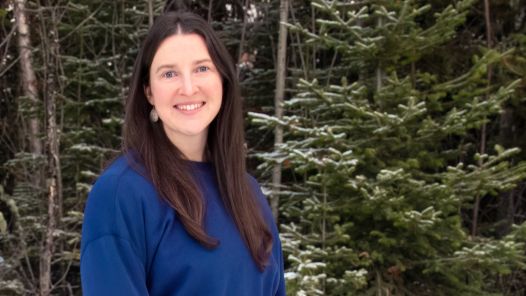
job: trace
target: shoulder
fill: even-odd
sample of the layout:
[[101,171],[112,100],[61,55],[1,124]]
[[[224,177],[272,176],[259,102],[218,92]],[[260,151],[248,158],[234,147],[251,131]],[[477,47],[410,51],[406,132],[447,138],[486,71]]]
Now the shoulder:
[[117,185],[123,182],[138,182],[143,185],[146,185],[143,183],[149,183],[147,179],[143,175],[142,170],[139,174],[139,170],[143,169],[137,164],[133,165],[129,164],[133,161],[126,156],[122,155],[117,158],[105,169],[97,180],[95,186],[99,184],[104,185]]
[[262,187],[255,177],[247,173],[247,177],[250,185],[254,194],[257,199],[259,204],[260,204],[265,220],[272,225],[275,226],[274,220],[271,209],[269,205],[269,201]]
[[152,198],[157,198],[157,194],[152,184],[144,177],[135,171],[128,163],[126,157],[122,156],[114,161],[100,176],[96,181],[89,194],[84,211],[83,236],[83,240],[90,240],[101,236],[108,235],[127,236],[130,225],[138,226],[136,221],[141,221],[141,216],[144,214],[146,205],[151,203]]
[[267,200],[265,194],[264,194],[261,186],[254,176],[248,173],[246,175],[250,186],[256,196],[260,201],[262,200],[266,201]]
[[96,181],[89,194],[86,209],[88,209],[93,204],[109,206],[115,205],[117,203],[125,201],[128,202],[143,196],[145,192],[154,191],[153,186],[147,179],[130,166],[125,156],[121,156],[112,162],[111,165],[106,168]]

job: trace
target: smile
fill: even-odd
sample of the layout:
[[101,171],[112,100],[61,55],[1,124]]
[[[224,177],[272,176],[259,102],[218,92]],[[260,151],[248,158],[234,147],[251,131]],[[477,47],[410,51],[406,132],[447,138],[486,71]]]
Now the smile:
[[200,102],[202,103],[187,104],[175,105],[175,108],[180,110],[189,111],[195,110],[201,108],[204,104],[205,106],[205,102]]

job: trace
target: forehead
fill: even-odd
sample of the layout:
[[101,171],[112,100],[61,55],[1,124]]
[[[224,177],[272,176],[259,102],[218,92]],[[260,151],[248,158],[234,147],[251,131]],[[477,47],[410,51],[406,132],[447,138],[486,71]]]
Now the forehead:
[[195,61],[196,60],[211,59],[204,39],[200,34],[191,33],[189,34],[176,34],[168,37],[162,41],[155,54],[152,62],[152,66],[162,63],[179,64]]

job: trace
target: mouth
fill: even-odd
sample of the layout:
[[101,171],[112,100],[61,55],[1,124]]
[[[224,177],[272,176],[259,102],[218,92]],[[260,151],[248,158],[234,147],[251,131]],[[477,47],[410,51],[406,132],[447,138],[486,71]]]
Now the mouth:
[[183,111],[193,111],[201,108],[207,103],[203,102],[198,102],[200,103],[184,104],[180,104],[173,106],[177,109]]

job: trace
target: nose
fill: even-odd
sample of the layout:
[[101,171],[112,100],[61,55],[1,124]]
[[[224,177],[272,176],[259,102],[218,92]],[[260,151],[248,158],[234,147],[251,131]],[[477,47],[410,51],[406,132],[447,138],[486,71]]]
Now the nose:
[[183,79],[182,80],[182,84],[180,90],[181,94],[188,96],[192,95],[195,93],[196,89],[195,83],[192,78],[191,75],[184,75]]

